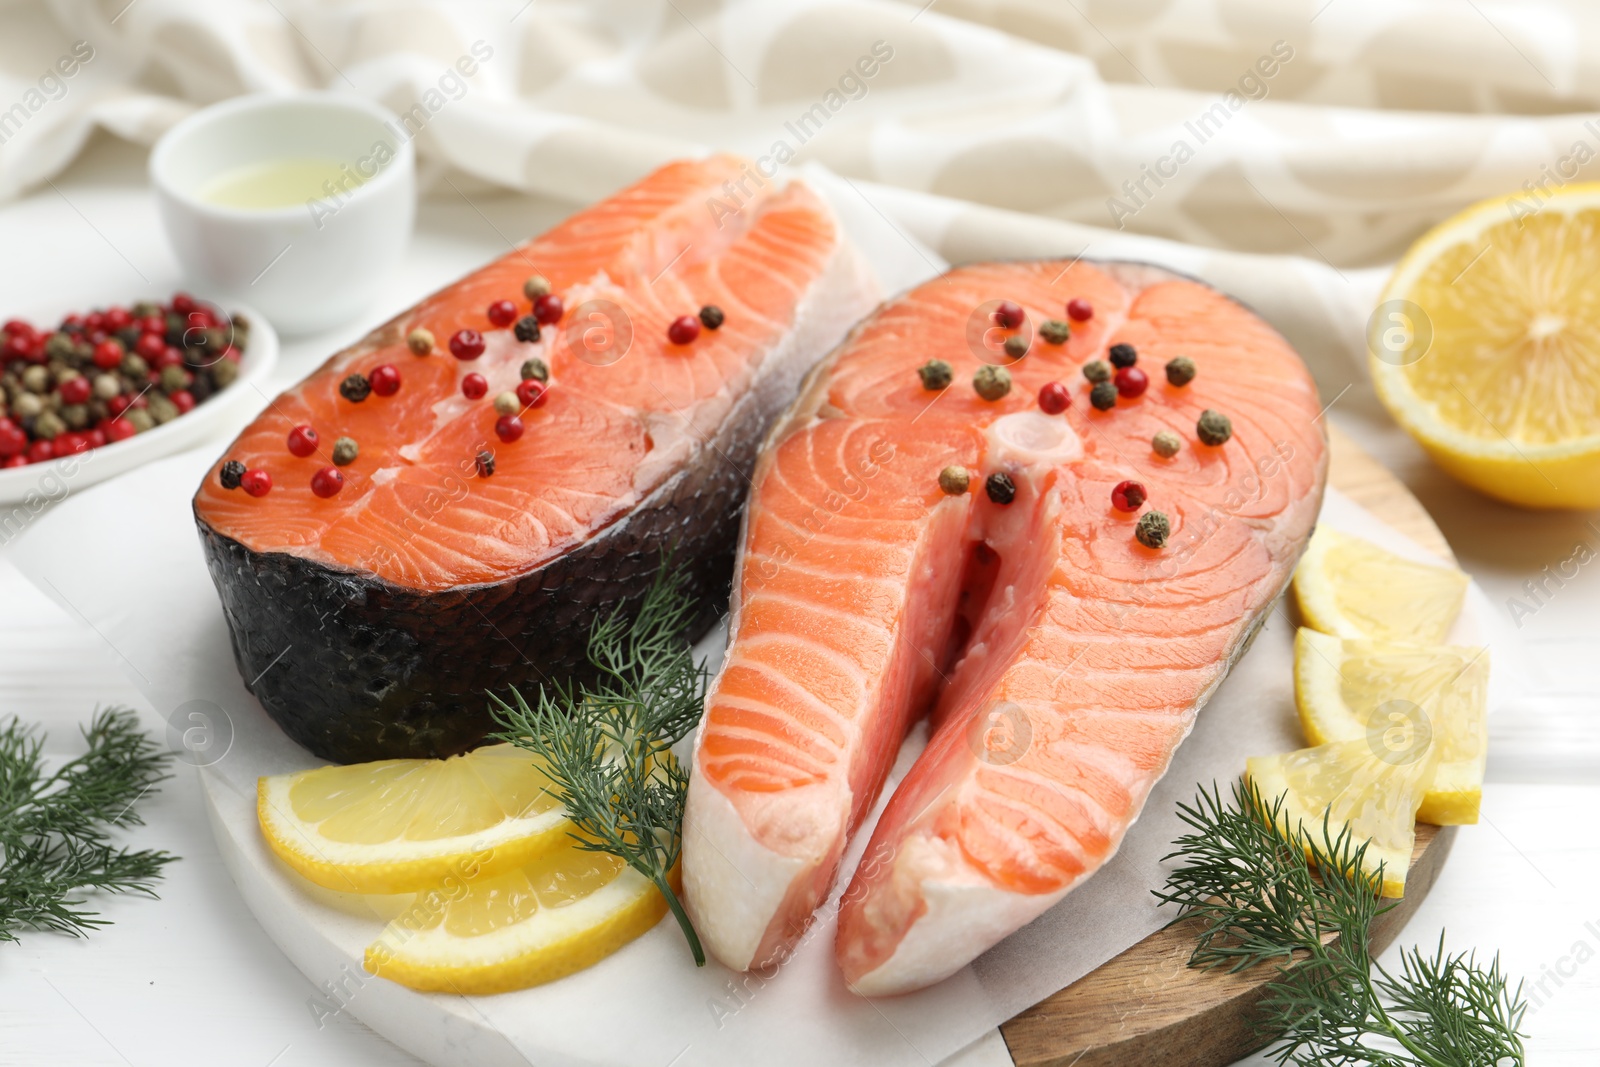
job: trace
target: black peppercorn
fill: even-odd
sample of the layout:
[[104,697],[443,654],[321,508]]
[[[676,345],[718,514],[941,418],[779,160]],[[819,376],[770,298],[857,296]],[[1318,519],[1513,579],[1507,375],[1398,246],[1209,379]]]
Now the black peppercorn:
[[495,458],[493,453],[487,449],[476,453],[475,464],[480,477],[487,478],[493,475],[495,471]]
[[344,379],[339,388],[340,393],[344,398],[353,403],[359,403],[367,399],[371,392],[371,385],[367,377],[359,373],[353,373]]
[[239,487],[246,468],[244,464],[238,461],[231,460],[224,463],[219,472],[219,481],[224,489],[233,490]]
[[704,327],[710,330],[717,330],[724,322],[726,318],[721,308],[714,305],[706,305],[699,310],[698,317]]
[[1016,492],[1016,486],[1010,476],[1003,472],[995,472],[987,477],[985,484],[985,490],[989,499],[996,504],[1007,505],[1013,502]]
[[527,315],[517,320],[514,326],[514,335],[517,341],[525,343],[539,342],[541,336],[539,323],[536,317],[532,315]]
[[1137,360],[1137,352],[1133,345],[1120,343],[1110,347],[1108,353],[1109,359],[1113,366],[1119,369],[1133,366]]

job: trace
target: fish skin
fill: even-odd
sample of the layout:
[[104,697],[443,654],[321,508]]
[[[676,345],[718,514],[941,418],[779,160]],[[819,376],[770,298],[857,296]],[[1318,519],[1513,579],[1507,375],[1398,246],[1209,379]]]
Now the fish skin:
[[[685,823],[684,872],[687,904],[709,949],[731,967],[768,966],[785,958],[839,880],[842,851],[877,796],[908,725],[929,713],[930,743],[888,803],[841,898],[835,952],[849,988],[865,996],[902,993],[941,980],[1052,905],[1110,858],[1203,706],[1281,595],[1315,519],[1327,468],[1317,391],[1292,348],[1247,309],[1195,282],[1143,264],[973,264],[888,302],[823,363],[762,452],[741,541],[730,642],[697,742]],[[968,312],[986,299],[1017,299],[1036,324],[1074,295],[1089,296],[1097,312],[1061,350],[1040,345],[1011,367],[1015,387],[1002,401],[981,401],[967,384],[979,363],[962,334]],[[863,456],[859,435],[893,440],[900,462],[871,482],[871,495],[841,505],[823,531],[797,539],[794,517],[823,499],[842,462]],[[1103,413],[1091,410],[1079,367],[1117,340],[1135,343],[1151,383],[1145,396]],[[1111,511],[1110,486],[1136,476],[1173,520],[1172,541],[1159,553],[1132,539],[1133,516]],[[1235,438],[1217,449],[1196,443],[1194,421],[1206,406],[1231,414]],[[914,369],[930,357],[952,363],[956,383],[930,405]],[[1036,391],[1049,379],[1070,385],[1072,406],[1054,421],[1036,410]],[[975,471],[971,494],[943,497],[936,473],[952,461]],[[1017,499],[1004,508],[984,498],[983,475],[998,468],[1014,476]],[[1161,364],[1177,354],[1193,355],[1201,373],[1183,389],[1166,384]],[[939,663],[934,684],[894,669],[906,649]],[[1154,457],[1148,441],[1158,428],[1180,432],[1186,448],[1170,461]],[[988,563],[966,563],[963,547],[982,540],[999,550]],[[948,593],[949,571],[958,571],[976,612]],[[952,640],[941,661],[936,627],[917,610],[937,616]],[[1021,740],[990,747],[996,723]],[[818,619],[831,611],[839,620],[831,643]],[[794,542],[777,566],[773,547]],[[842,593],[852,579],[871,594]]]
[[[280,467],[273,493],[256,501],[218,489],[214,467],[193,500],[200,541],[228,623],[235,660],[247,687],[288,735],[315,754],[334,761],[445,756],[472,748],[493,729],[484,691],[565,680],[585,673],[588,632],[598,616],[637,604],[670,550],[701,607],[691,635],[714,623],[728,588],[738,523],[758,445],[809,369],[876,300],[876,283],[822,201],[799,182],[757,190],[731,224],[706,211],[706,202],[746,165],[731,156],[671,165],[383,324],[274,401],[222,456]],[[445,418],[441,434],[460,445],[456,459],[395,457],[407,440],[382,423],[384,397],[341,408],[336,385],[349,372],[392,361],[405,377],[400,395],[414,420],[456,403],[457,375],[473,369],[515,380],[522,358],[537,353],[552,366],[550,401],[524,416],[530,429],[516,446],[494,440],[490,408],[475,436]],[[482,309],[499,296],[518,300],[532,261],[568,297],[569,320],[576,295],[614,295],[633,317],[633,347],[616,370],[583,364],[562,351],[548,326],[540,345],[518,347],[491,334]],[[360,455],[336,504],[348,509],[388,507],[369,473],[388,463],[399,476],[438,481],[421,536],[405,536],[410,525],[376,528],[369,554],[360,546],[361,521],[323,510],[298,483],[325,460],[290,461],[280,435],[304,417],[332,444],[329,422],[364,419]],[[533,502],[582,489],[583,472],[513,473],[519,446],[530,456],[594,455],[605,498],[565,534],[539,540],[525,510],[483,526],[512,486]],[[730,315],[726,325],[695,348],[669,348],[664,325],[679,304],[696,310],[709,290]],[[453,329],[469,325],[484,331],[491,349],[484,359],[460,366],[444,349]],[[467,521],[486,529],[482,553],[437,546],[428,537]],[[422,361],[405,352],[405,336],[417,324],[430,327],[441,351]],[[491,442],[498,458],[494,478],[480,481],[469,465],[478,448]],[[537,435],[563,403],[570,407],[559,438],[542,444]],[[637,201],[660,216],[628,220],[614,206]],[[586,239],[601,249],[586,260],[581,245]]]

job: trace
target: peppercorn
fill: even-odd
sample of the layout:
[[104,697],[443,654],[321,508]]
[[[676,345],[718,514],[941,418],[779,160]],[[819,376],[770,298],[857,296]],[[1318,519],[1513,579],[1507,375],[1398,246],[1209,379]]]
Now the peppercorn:
[[125,356],[118,369],[125,375],[132,379],[139,380],[146,378],[151,369],[146,359],[136,353],[131,353]]
[[237,363],[231,360],[223,359],[212,366],[211,371],[212,379],[217,388],[226,388],[237,380],[239,372],[239,367]]
[[425,328],[418,327],[413,329],[407,334],[406,345],[413,355],[420,357],[428,356],[432,352],[435,345],[435,339],[433,334]]
[[30,393],[20,393],[13,398],[11,405],[13,414],[20,418],[30,418],[39,416],[44,409],[42,400],[38,395]]
[[973,386],[978,395],[987,401],[998,401],[1009,393],[1012,383],[1010,374],[1005,368],[984,364],[974,375]]
[[1070,337],[1070,325],[1065,321],[1054,319],[1048,319],[1041,324],[1039,330],[1040,336],[1048,343],[1058,345],[1065,343]]
[[60,410],[60,415],[69,428],[73,430],[84,430],[89,424],[89,412],[86,404],[66,404]]
[[1149,511],[1141,516],[1135,527],[1135,538],[1143,545],[1152,549],[1161,549],[1166,543],[1171,533],[1171,525],[1167,516],[1159,511]]
[[495,396],[493,406],[496,412],[501,415],[517,415],[521,410],[521,405],[515,393],[508,391],[502,391]]
[[202,402],[213,394],[214,390],[210,377],[202,374],[196,376],[189,387],[189,391],[197,402]]
[[1170,431],[1163,430],[1155,434],[1152,440],[1152,448],[1155,453],[1165,458],[1170,458],[1180,452],[1182,445],[1182,439],[1176,434]]
[[23,385],[28,391],[38,394],[42,394],[48,391],[50,386],[49,373],[45,367],[37,365],[31,365],[24,370],[22,376]]
[[154,427],[155,422],[148,410],[141,408],[130,408],[120,417],[126,419],[139,432],[146,432]]
[[542,276],[535,274],[526,279],[523,286],[524,296],[531,301],[549,293],[551,289],[549,282]]
[[475,463],[479,476],[485,478],[492,476],[495,472],[495,458],[493,453],[487,449],[476,453]]
[[1114,385],[1108,381],[1102,381],[1096,383],[1090,391],[1090,403],[1096,409],[1102,411],[1109,410],[1115,406],[1118,394]]
[[1009,505],[1015,499],[1016,487],[1010,476],[1003,472],[996,472],[988,476],[985,482],[985,490],[989,499],[996,504]]
[[230,460],[224,463],[219,472],[219,481],[223,488],[229,490],[234,490],[240,487],[242,477],[247,469],[240,461]]
[[1085,364],[1082,369],[1083,376],[1089,381],[1096,384],[1109,381],[1112,375],[1112,368],[1105,362],[1098,359]]
[[1197,436],[1202,443],[1211,446],[1219,446],[1230,440],[1232,432],[1231,420],[1226,416],[1212,409],[1206,409],[1201,415],[1197,423]]
[[1029,350],[1030,346],[1029,339],[1017,333],[1007,338],[1003,345],[1003,350],[1008,357],[1014,360],[1023,358]]
[[541,336],[539,323],[536,317],[532,315],[526,315],[517,320],[513,329],[516,340],[523,343],[531,343],[539,341]]
[[714,305],[706,305],[699,310],[699,320],[708,330],[718,330],[725,320],[725,315],[721,308]]
[[1196,374],[1196,367],[1193,361],[1187,357],[1180,356],[1169,361],[1165,366],[1165,371],[1168,382],[1174,386],[1184,386],[1193,380]]
[[178,417],[182,413],[176,403],[168,396],[159,392],[152,392],[148,397],[147,401],[149,414],[156,424],[164,424]]
[[536,380],[542,382],[547,382],[549,378],[549,369],[543,360],[538,358],[531,358],[523,363],[520,370],[520,379],[525,380]]
[[1111,364],[1118,369],[1133,366],[1137,360],[1137,352],[1133,345],[1120,343],[1110,347],[1108,354]]
[[332,461],[339,466],[345,466],[355,461],[359,453],[359,448],[357,442],[352,437],[344,436],[337,439],[332,450]]
[[52,359],[67,361],[71,360],[76,350],[76,344],[70,335],[63,333],[54,333],[47,338],[44,347],[45,354]]
[[359,373],[352,373],[343,380],[339,388],[340,394],[347,400],[353,403],[359,403],[367,399],[371,392],[371,386],[369,380],[363,375]]
[[917,372],[925,390],[936,391],[949,387],[953,378],[953,370],[950,364],[944,360],[933,359],[920,366]]
[[67,425],[61,417],[52,411],[44,411],[35,418],[33,428],[34,436],[51,440],[67,430]]
[[160,388],[169,395],[174,392],[186,388],[189,383],[189,376],[183,367],[173,364],[161,369],[159,381]]
[[965,467],[954,465],[943,468],[940,472],[938,478],[938,483],[942,491],[948,495],[963,495],[968,491],[970,480],[969,472]]

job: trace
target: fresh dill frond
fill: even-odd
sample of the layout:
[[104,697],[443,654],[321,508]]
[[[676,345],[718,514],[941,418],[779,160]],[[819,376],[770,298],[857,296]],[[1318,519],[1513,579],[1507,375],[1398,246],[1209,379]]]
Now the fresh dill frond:
[[1199,919],[1200,930],[1190,966],[1238,971],[1272,960],[1279,969],[1259,1005],[1256,1023],[1277,1063],[1323,1067],[1522,1067],[1525,1055],[1520,1028],[1526,1009],[1519,987],[1512,991],[1496,957],[1485,967],[1470,953],[1447,955],[1442,934],[1433,955],[1413,947],[1402,952],[1399,973],[1391,973],[1371,958],[1371,923],[1391,906],[1381,901],[1382,871],[1362,873],[1366,844],[1354,840],[1347,826],[1336,829],[1325,819],[1319,835],[1301,825],[1285,840],[1283,798],[1268,802],[1253,783],[1235,783],[1230,804],[1215,785],[1178,810],[1190,832],[1178,837],[1167,860],[1181,861],[1155,896],[1181,909],[1177,920]]
[[0,726],[0,941],[16,941],[19,930],[48,930],[80,936],[109,922],[87,907],[85,894],[98,891],[156,896],[152,887],[175,857],[165,852],[114,847],[111,831],[142,823],[136,803],[169,776],[164,768],[171,757],[139,729],[136,715],[127,708],[112,708],[98,712],[82,732],[88,751],[47,774],[42,753],[44,736],[15,718]]
[[492,711],[503,732],[496,735],[537,755],[575,827],[572,835],[582,849],[614,855],[656,885],[682,929],[698,966],[706,961],[701,943],[671,883],[681,852],[681,832],[689,776],[669,750],[693,729],[701,714],[709,674],[703,664],[696,664],[684,632],[696,606],[683,587],[682,575],[665,563],[634,616],[619,611],[595,623],[588,643],[588,659],[598,673],[594,681],[576,686],[568,682],[541,687],[534,704],[513,690],[510,703],[491,693]]

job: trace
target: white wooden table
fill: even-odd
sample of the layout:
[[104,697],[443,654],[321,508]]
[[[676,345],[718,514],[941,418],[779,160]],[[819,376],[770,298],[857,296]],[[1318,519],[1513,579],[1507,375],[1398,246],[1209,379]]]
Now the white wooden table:
[[[1557,575],[1582,542],[1600,560],[1600,520],[1588,515],[1532,515],[1489,503],[1445,478],[1379,413],[1369,387],[1358,380],[1332,411],[1336,419],[1413,488],[1497,606],[1518,597],[1526,684],[1511,707],[1495,717],[1483,825],[1462,831],[1443,875],[1400,941],[1432,943],[1444,927],[1452,947],[1499,951],[1508,970],[1530,980],[1532,1059],[1538,1066],[1597,1063],[1600,1041],[1592,1016],[1600,991],[1600,828],[1600,562],[1566,567],[1533,599],[1522,586],[1548,566]],[[103,910],[116,923],[85,941],[36,933],[0,950],[0,1064],[214,1064],[365,1067],[419,1063],[345,1014],[320,1020],[309,1005],[320,992],[288,963],[248,914],[216,855],[190,771],[180,775],[143,806],[148,823],[132,841],[182,855],[161,887],[161,900],[112,899]],[[178,286],[178,272],[160,235],[143,174],[143,152],[104,139],[45,191],[0,207],[0,318],[34,304],[39,311],[167,294]],[[0,715],[18,714],[49,729],[53,754],[72,752],[77,728],[97,704],[120,702],[142,708],[153,730],[164,726],[120,672],[115,654],[21,579],[0,553]],[[563,213],[562,207],[462,186],[470,202],[447,186],[421,210],[417,235],[404,262],[385,266],[392,284],[364,321],[378,320],[505,249],[507,238],[538,232]],[[289,384],[361,329],[354,325],[325,336],[286,344],[277,384]],[[1008,1062],[994,1042],[966,1057],[971,1067]]]

